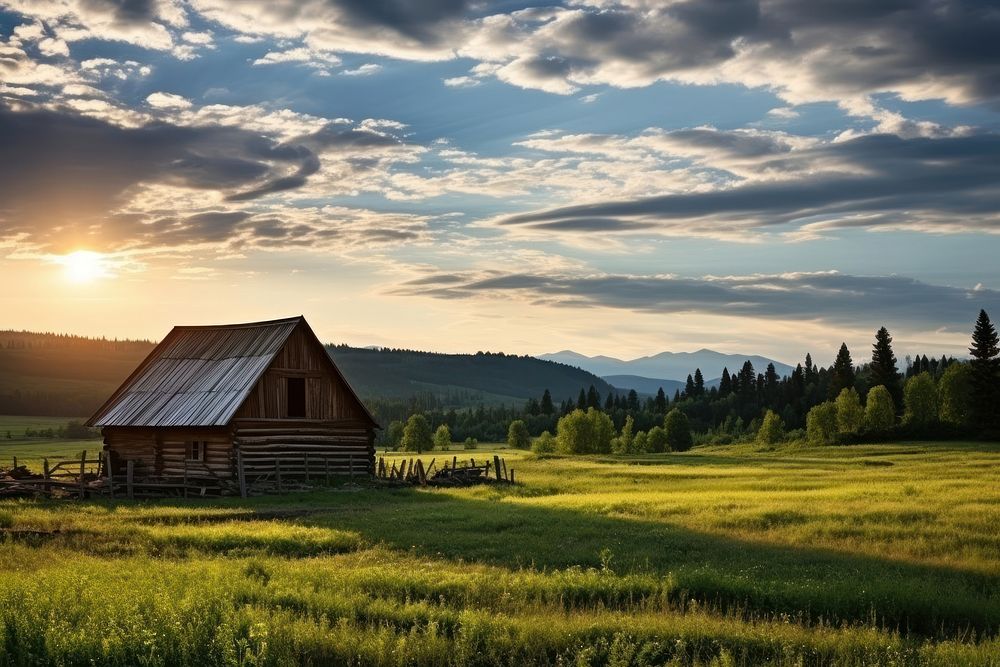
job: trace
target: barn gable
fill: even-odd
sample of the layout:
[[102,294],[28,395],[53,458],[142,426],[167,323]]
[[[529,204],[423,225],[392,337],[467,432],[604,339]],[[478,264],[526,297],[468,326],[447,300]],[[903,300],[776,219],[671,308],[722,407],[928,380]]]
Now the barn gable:
[[316,419],[357,421],[371,427],[377,427],[374,419],[350,387],[302,316],[279,320],[233,325],[175,327],[87,423],[93,427],[216,427],[228,425],[237,415],[268,419],[288,418],[287,409],[282,403],[288,377],[302,378],[307,391],[306,415],[316,414]]

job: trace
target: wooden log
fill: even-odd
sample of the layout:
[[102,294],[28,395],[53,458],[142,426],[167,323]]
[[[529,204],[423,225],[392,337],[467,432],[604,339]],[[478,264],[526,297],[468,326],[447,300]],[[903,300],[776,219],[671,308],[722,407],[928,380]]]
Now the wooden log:
[[115,499],[114,484],[112,462],[112,456],[110,451],[105,451],[105,467],[106,477],[108,484],[109,495],[111,499]]
[[354,481],[354,470],[353,455],[349,455],[349,465],[348,463],[349,471],[349,483],[353,485]]
[[498,455],[494,455],[493,459],[494,463],[495,476],[497,481],[501,481],[501,473],[500,458]]
[[85,498],[85,492],[86,488],[85,485],[86,455],[86,449],[81,454],[80,464],[79,489],[79,497],[81,500]]
[[46,481],[43,487],[45,493],[50,495],[51,491],[51,477],[48,460],[47,458],[43,458],[43,477]]
[[509,482],[514,485],[515,481],[514,472],[514,468],[512,466],[509,471]]
[[188,463],[186,457],[183,466],[183,489],[182,494],[185,499],[188,497]]
[[275,469],[277,484],[278,493],[283,493],[282,483],[281,458],[275,458]]
[[330,475],[329,456],[324,457],[324,461],[325,481],[327,486],[331,485],[330,484]]
[[419,458],[417,461],[417,477],[419,482],[421,486],[427,486],[427,481],[425,471],[421,460]]
[[134,500],[134,467],[135,463],[134,460],[129,459],[126,464],[126,477],[127,495],[129,500]]
[[248,497],[248,493],[246,477],[241,451],[238,447],[236,451],[237,461],[237,471],[241,498],[245,499]]
[[305,476],[305,480],[308,484],[310,480],[309,459],[308,452],[306,452],[304,456]]

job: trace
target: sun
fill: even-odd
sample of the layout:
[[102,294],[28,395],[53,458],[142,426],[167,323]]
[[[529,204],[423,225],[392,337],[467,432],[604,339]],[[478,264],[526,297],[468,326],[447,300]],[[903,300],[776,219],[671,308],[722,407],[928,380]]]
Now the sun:
[[60,257],[58,262],[64,266],[66,277],[73,282],[82,283],[89,282],[106,275],[106,268],[103,256],[99,253],[87,250],[79,250]]

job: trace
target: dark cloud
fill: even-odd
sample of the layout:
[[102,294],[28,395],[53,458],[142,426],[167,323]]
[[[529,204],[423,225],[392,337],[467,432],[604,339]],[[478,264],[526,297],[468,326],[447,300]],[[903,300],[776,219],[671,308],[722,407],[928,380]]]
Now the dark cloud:
[[463,299],[484,296],[497,296],[543,302],[550,305],[580,307],[610,307],[657,314],[696,313],[792,320],[819,320],[848,325],[878,325],[943,328],[955,331],[969,331],[980,308],[1000,312],[1000,291],[935,285],[900,276],[854,276],[833,272],[725,277],[683,278],[668,276],[601,275],[597,276],[555,276],[521,273],[460,276],[452,273],[422,277],[401,286],[396,293],[410,296],[421,295],[444,299]]
[[[805,174],[793,180],[764,181],[727,189],[586,204],[512,215],[497,221],[502,226],[527,226],[585,231],[627,231],[653,223],[672,228],[681,223],[692,232],[711,232],[715,224],[738,223],[744,227],[814,221],[822,217],[848,220],[854,215],[894,213],[894,224],[962,226],[972,224],[998,229],[1000,225],[1000,135],[989,134],[964,137],[903,139],[893,135],[873,135],[795,152],[787,156],[762,160],[760,170]],[[873,217],[868,224],[876,224],[885,218]],[[973,221],[961,216],[979,216]]]
[[375,26],[389,28],[403,35],[420,41],[435,42],[441,37],[436,29],[442,22],[454,20],[463,16],[471,3],[463,0],[331,0],[331,4],[338,6],[343,10],[343,15],[348,22],[359,27]]
[[[216,190],[230,194],[230,199],[243,201],[301,186],[319,167],[318,157],[306,146],[286,145],[238,128],[210,127],[181,127],[159,122],[135,129],[126,129],[98,120],[49,111],[14,112],[0,105],[0,225],[5,235],[28,234],[36,239],[57,231],[68,237],[67,230],[87,228],[99,223],[105,215],[122,203],[123,195],[135,185],[161,183],[195,189]],[[213,221],[206,217],[199,223],[206,225]]]

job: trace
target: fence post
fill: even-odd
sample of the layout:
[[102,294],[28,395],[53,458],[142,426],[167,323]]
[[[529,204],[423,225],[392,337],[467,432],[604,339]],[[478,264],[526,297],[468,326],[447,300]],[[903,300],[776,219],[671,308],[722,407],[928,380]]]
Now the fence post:
[[51,485],[49,484],[50,476],[51,476],[50,471],[48,460],[47,458],[43,458],[43,474],[45,482],[43,486],[45,493],[50,494],[51,492]]
[[18,467],[17,458],[16,456],[13,456],[13,468],[15,469]]
[[237,471],[240,490],[241,498],[247,498],[247,489],[246,480],[241,450],[237,448],[236,452],[237,458]]
[[134,460],[128,460],[126,466],[126,477],[127,495],[129,500],[134,500]]
[[501,481],[501,471],[500,458],[498,455],[494,455],[493,459],[495,471],[495,476],[497,481]]
[[514,473],[514,469],[512,466],[509,471],[509,476],[510,474],[509,480],[511,484],[515,483]]
[[86,455],[86,449],[81,454],[80,466],[79,489],[79,498],[82,500],[85,496],[85,477]]
[[105,453],[105,470],[108,483],[110,498],[114,500],[114,485],[111,455],[110,450]]

